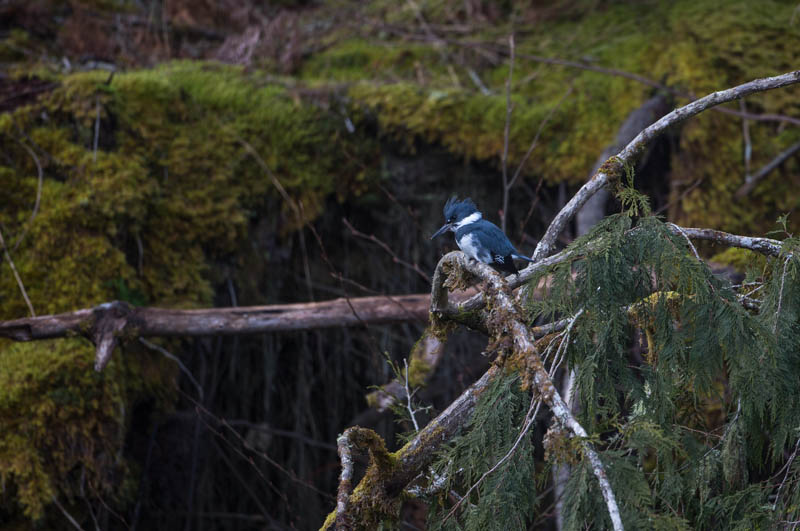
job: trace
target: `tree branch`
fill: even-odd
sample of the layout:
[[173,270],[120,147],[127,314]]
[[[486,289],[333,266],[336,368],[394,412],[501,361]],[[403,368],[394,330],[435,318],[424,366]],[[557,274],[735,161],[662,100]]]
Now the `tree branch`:
[[[395,506],[395,500],[412,480],[433,461],[437,451],[458,432],[473,412],[479,396],[485,391],[493,379],[501,370],[498,366],[492,366],[471,386],[463,393],[443,412],[429,423],[410,441],[402,448],[390,456],[392,465],[385,468],[373,458],[364,477],[356,488],[358,497],[351,496],[347,505],[348,512],[356,518],[361,528],[377,527],[378,523],[387,516],[387,509]],[[321,529],[331,529],[335,521],[329,516]]]
[[36,314],[32,305],[20,276],[10,255],[10,254],[0,230],[0,246],[2,246],[4,256],[10,267],[17,283],[23,298],[27,306],[32,317],[35,318]]
[[351,326],[362,326],[366,324],[386,324],[413,320],[428,321],[429,294],[390,297],[382,296],[349,299],[337,299],[325,302],[192,310],[177,310],[146,307],[136,308],[120,300],[73,312],[5,321],[0,321],[0,336],[19,341],[30,341],[78,335],[88,337],[96,347],[96,370],[101,370],[108,362],[115,346],[121,340],[135,339],[139,337],[176,336],[232,335]]
[[779,88],[800,82],[800,71],[794,71],[785,74],[768,78],[754,80],[726,90],[715,92],[670,112],[642,131],[615,157],[611,157],[589,181],[581,187],[554,219],[537,246],[532,258],[538,261],[550,254],[556,239],[576,213],[593,194],[608,184],[611,179],[619,176],[625,164],[631,164],[648,143],[667,128],[714,106],[758,92]]
[[624,530],[615,496],[600,458],[593,446],[587,439],[588,434],[575,418],[557,390],[545,369],[536,345],[528,327],[519,314],[504,279],[487,265],[467,258],[463,253],[459,253],[450,259],[457,262],[461,267],[487,281],[493,296],[493,307],[500,310],[507,315],[507,319],[494,320],[496,329],[492,333],[501,334],[506,330],[511,333],[516,352],[527,360],[527,368],[535,386],[545,403],[549,406],[561,425],[572,432],[574,436],[580,438],[583,450],[599,483],[615,531]]
[[679,227],[670,223],[670,229],[675,232],[696,240],[706,240],[732,247],[745,248],[769,256],[779,256],[783,245],[780,241],[768,238],[742,236],[712,229]]
[[742,198],[751,192],[756,187],[757,183],[797,152],[800,151],[800,142],[797,142],[778,154],[773,160],[766,164],[761,168],[755,174],[746,176],[745,181],[735,194],[735,197]]
[[357,230],[346,218],[342,218],[342,220],[345,225],[350,231],[353,236],[373,242],[384,250],[388,254],[392,257],[394,263],[397,263],[416,272],[426,283],[430,283],[431,281],[430,277],[416,263],[412,264],[398,257],[397,255],[388,244],[378,238],[373,234],[368,235]]
[[506,83],[506,109],[502,158],[502,173],[503,195],[501,222],[501,228],[504,233],[506,232],[506,225],[510,186],[508,178],[508,156],[511,120],[513,111],[513,104],[511,100],[511,90],[513,75],[515,45],[513,32],[509,37],[509,45],[510,53],[508,77]]
[[349,497],[352,490],[352,483],[354,463],[352,455],[352,444],[350,441],[351,428],[338,437],[337,442],[338,452],[341,462],[342,467],[337,495],[336,516],[335,521],[337,529],[348,529],[352,527],[352,522],[348,511]]

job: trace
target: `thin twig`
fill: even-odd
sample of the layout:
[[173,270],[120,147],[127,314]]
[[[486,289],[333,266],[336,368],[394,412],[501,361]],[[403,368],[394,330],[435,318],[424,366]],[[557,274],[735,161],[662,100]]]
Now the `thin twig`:
[[71,524],[75,528],[80,531],[84,531],[77,521],[72,517],[58,500],[57,500],[56,496],[52,496],[52,500],[55,504],[60,510]]
[[431,280],[430,276],[421,269],[418,264],[412,264],[400,258],[386,243],[379,239],[373,234],[368,235],[355,229],[351,223],[345,218],[341,218],[346,227],[350,230],[351,234],[359,238],[370,241],[382,248],[385,252],[391,256],[394,262],[414,271],[430,285]]
[[307,445],[336,452],[337,448],[335,445],[317,440],[298,432],[271,427],[266,424],[237,419],[232,420],[227,420],[227,424],[231,426],[243,426],[253,431],[263,432],[283,437],[295,439]]
[[515,53],[515,47],[514,34],[509,35],[509,47],[510,53],[508,77],[506,83],[506,109],[503,144],[502,161],[503,203],[501,217],[501,228],[504,233],[506,232],[506,223],[508,207],[510,185],[508,179],[508,155],[509,147],[510,127],[513,110],[513,104],[511,100],[511,91]]
[[568,89],[555,105],[551,107],[547,114],[540,123],[536,133],[527,151],[518,166],[511,180],[508,184],[509,188],[513,187],[521,173],[524,166],[535,148],[538,144],[538,140],[546,125],[549,121],[554,113],[561,105],[565,100],[573,91],[573,85],[570,85]]
[[550,377],[553,378],[556,372],[562,363],[568,347],[569,346],[570,334],[574,325],[577,320],[583,313],[583,308],[581,308],[570,320],[564,333],[564,337],[559,345],[559,347],[556,352],[549,372]]
[[[228,468],[231,474],[241,485],[244,490],[250,497],[265,517],[271,520],[269,510],[263,505],[261,497],[256,494],[250,481],[248,481],[240,474],[232,461],[228,457],[222,447],[216,440],[212,439],[216,451],[215,455],[219,456]],[[267,481],[268,485],[279,495],[282,494],[272,482]],[[287,508],[289,505],[288,500],[284,495],[280,497],[285,501]],[[235,450],[243,459],[247,460],[247,456]],[[259,474],[265,479],[260,470],[258,470]]]
[[5,259],[7,260],[15,278],[21,293],[28,307],[31,317],[36,317],[36,314],[14,263],[7,248],[1,230],[0,232],[0,244],[3,247]]
[[742,198],[753,190],[759,181],[761,180],[800,150],[800,142],[796,142],[780,153],[773,159],[758,170],[755,174],[746,176],[745,181],[735,194],[735,197]]
[[95,531],[101,531],[101,529],[94,510],[88,498],[82,492],[82,497],[86,505],[91,518],[94,524]]
[[[369,288],[358,282],[345,277],[341,273],[335,272],[329,272],[330,276],[338,281],[342,284],[347,284],[352,285],[365,292],[382,297],[389,301],[406,314],[409,321],[415,321],[421,324],[427,323],[427,320],[415,315],[400,301],[394,296],[380,292],[376,290]],[[341,293],[338,291],[333,291],[336,293]]]
[[160,353],[177,364],[182,372],[184,373],[197,390],[200,401],[202,402],[204,398],[204,392],[202,387],[193,376],[191,372],[182,362],[179,358],[160,346],[147,340],[140,336],[137,340],[145,346],[150,349]]
[[476,72],[471,68],[467,68],[468,75],[473,82],[484,96],[488,96],[491,95],[491,92],[482,81]]
[[[743,148],[743,160],[745,172],[745,181],[749,180],[750,176],[750,166],[752,154],[752,144],[750,134],[748,118],[744,117],[742,118]],[[744,116],[747,114],[745,99],[743,98],[739,100],[740,110]]]
[[[656,210],[654,214],[658,215],[668,210],[676,204],[681,203],[686,196],[693,190],[699,186],[705,180],[705,176],[700,176],[689,186],[683,190],[682,190],[680,195],[676,198],[671,199],[670,201]],[[681,183],[675,183],[676,185]]]
[[32,225],[37,215],[39,210],[43,185],[43,169],[38,157],[32,149],[24,143],[20,141],[20,145],[27,151],[34,161],[37,169],[38,178],[37,181],[37,191],[34,206],[31,215],[22,232],[12,246],[12,252],[15,252],[22,242]]
[[415,433],[418,432],[420,428],[415,416],[416,411],[414,409],[412,405],[412,397],[413,393],[411,392],[409,387],[408,376],[409,370],[407,361],[404,357],[404,369],[405,383],[404,387],[407,400],[407,406],[406,406],[415,429]]
[[788,476],[791,469],[791,465],[797,455],[800,444],[800,439],[799,437],[793,452],[789,458],[785,467],[786,471],[777,491],[775,500],[773,504],[772,510],[774,511],[778,503],[780,497],[781,491],[786,481]]
[[689,237],[683,229],[677,225],[673,223],[668,223],[668,226],[672,227],[676,231],[682,236],[684,237],[696,258],[700,261],[702,261],[695,247],[692,243]]
[[775,321],[773,329],[773,333],[777,335],[778,326],[782,303],[784,290],[785,281],[787,270],[788,264],[793,255],[788,255],[785,260],[782,274],[777,307],[775,314]]

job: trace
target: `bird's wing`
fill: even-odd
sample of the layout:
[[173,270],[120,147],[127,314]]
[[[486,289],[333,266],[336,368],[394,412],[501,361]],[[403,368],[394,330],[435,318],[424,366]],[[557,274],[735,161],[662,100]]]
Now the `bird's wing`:
[[473,230],[481,233],[487,240],[492,242],[494,247],[492,250],[493,253],[504,257],[518,252],[516,250],[509,240],[499,227],[486,220],[480,220],[474,224],[475,226]]

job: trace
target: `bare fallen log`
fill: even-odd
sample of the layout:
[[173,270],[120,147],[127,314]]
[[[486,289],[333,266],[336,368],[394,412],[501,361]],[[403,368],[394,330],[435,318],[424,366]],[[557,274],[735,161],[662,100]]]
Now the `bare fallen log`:
[[232,335],[284,331],[298,331],[324,328],[372,325],[414,321],[427,324],[430,299],[429,293],[397,296],[381,296],[332,300],[323,302],[244,307],[185,310],[144,307],[133,307],[122,301],[109,302],[95,307],[66,313],[0,322],[0,336],[18,341],[29,341],[78,335],[89,338],[97,347],[95,368],[99,371],[106,365],[114,348],[120,340],[139,337],[166,336]]
[[122,301],[116,301],[72,312],[0,322],[0,336],[20,341],[27,341],[63,337],[72,333],[84,334],[100,316],[111,311],[118,313],[129,321],[128,327],[136,325],[139,336],[191,336],[271,332],[390,323],[413,320],[427,322],[430,294],[412,294],[410,295],[363,297],[350,299],[340,298],[322,302],[240,307],[183,310],[148,307],[133,307]]

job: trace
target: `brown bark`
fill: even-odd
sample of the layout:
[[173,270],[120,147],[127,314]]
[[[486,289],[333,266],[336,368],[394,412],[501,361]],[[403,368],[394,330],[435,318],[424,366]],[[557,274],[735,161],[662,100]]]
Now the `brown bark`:
[[427,322],[430,294],[413,294],[411,295],[363,297],[346,299],[342,298],[322,302],[189,310],[142,307],[132,307],[124,302],[117,301],[100,305],[94,308],[78,310],[73,312],[0,322],[0,336],[22,341],[63,337],[70,333],[78,333],[84,335],[86,330],[97,322],[98,317],[112,307],[124,314],[127,322],[125,329],[129,330],[135,325],[137,336],[189,336],[254,333],[379,324],[413,320]]
[[190,310],[132,307],[125,302],[117,301],[72,312],[0,322],[0,336],[19,341],[29,341],[79,335],[89,338],[97,347],[95,368],[99,371],[106,365],[118,341],[143,336],[174,336],[229,335],[371,325],[413,321],[427,323],[430,300],[429,293],[397,296],[382,296],[332,300],[323,302],[247,307],[219,308]]

